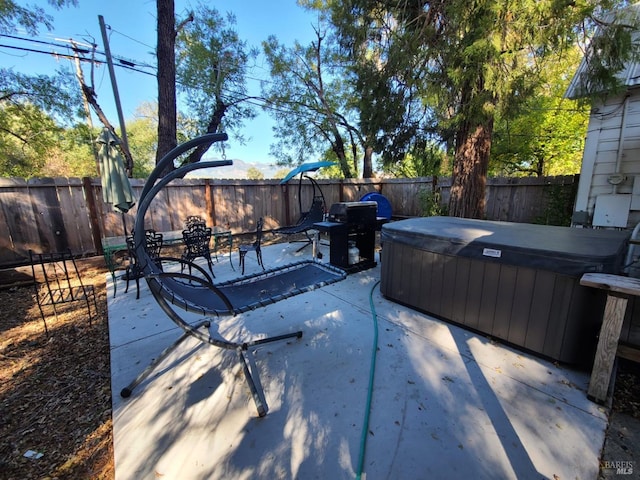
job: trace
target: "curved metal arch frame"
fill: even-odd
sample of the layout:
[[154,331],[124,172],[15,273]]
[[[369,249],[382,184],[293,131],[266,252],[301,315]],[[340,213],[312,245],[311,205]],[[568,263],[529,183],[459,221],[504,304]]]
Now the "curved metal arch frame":
[[[121,391],[121,396],[125,398],[130,396],[135,388],[151,374],[157,366],[181,344],[187,337],[192,336],[207,344],[224,349],[236,350],[259,416],[267,415],[268,407],[256,373],[257,384],[253,377],[246,354],[250,347],[282,340],[303,337],[301,331],[244,342],[231,342],[224,339],[214,338],[210,334],[202,332],[201,327],[210,327],[210,320],[205,320],[194,325],[189,324],[172,307],[163,295],[163,287],[161,280],[166,274],[159,269],[149,256],[142,241],[145,224],[145,216],[155,196],[168,184],[176,178],[182,178],[190,171],[205,168],[232,165],[232,161],[228,160],[201,162],[184,165],[161,178],[160,176],[167,166],[182,154],[200,145],[228,140],[227,133],[216,133],[201,136],[179,145],[166,154],[158,163],[147,180],[140,196],[134,230],[135,250],[140,262],[140,267],[155,299],[167,316],[183,330],[183,334],[170,346],[151,362],[148,367]],[[222,293],[210,282],[207,289],[217,294]],[[192,279],[204,285],[207,281],[193,276]],[[226,297],[222,296],[226,304],[231,305]],[[181,278],[188,279],[189,275],[181,274]],[[229,315],[236,314],[231,307]]]

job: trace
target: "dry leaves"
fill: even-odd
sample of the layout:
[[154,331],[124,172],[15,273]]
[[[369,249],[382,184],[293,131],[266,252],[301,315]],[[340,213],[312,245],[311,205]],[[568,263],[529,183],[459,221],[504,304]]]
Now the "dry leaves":
[[[85,309],[72,304],[56,320],[52,314],[46,318],[51,336],[46,337],[38,308],[33,299],[33,289],[29,286],[0,290],[0,431],[0,478],[7,479],[57,478],[62,479],[110,479],[114,478],[112,440],[110,366],[105,284],[105,270],[101,268],[83,269],[83,280],[97,289],[98,311],[90,327]],[[30,450],[43,454],[40,458],[27,458],[23,455]]]
[[640,364],[624,359],[619,359],[614,391],[613,404],[613,409],[617,412],[632,416],[640,419]]

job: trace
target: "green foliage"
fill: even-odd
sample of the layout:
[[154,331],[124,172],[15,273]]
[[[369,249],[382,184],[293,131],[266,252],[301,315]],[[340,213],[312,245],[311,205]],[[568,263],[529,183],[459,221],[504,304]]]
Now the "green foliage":
[[287,175],[290,170],[291,169],[278,169],[275,173],[274,171],[273,178],[276,179],[283,179]]
[[[8,68],[0,68],[0,175],[26,177],[38,175],[72,174],[84,170],[78,157],[63,160],[61,153],[66,150],[75,151],[81,147],[77,137],[83,134],[73,126],[79,116],[81,101],[73,75],[68,71],[62,70],[54,75],[25,75]],[[36,34],[41,26],[51,30],[52,18],[39,6],[24,7],[10,0],[0,2],[0,33],[10,33],[22,28],[31,34]],[[50,4],[56,8],[77,4],[76,0],[50,0]]]
[[[0,175],[21,177],[48,176],[96,176],[98,172],[92,144],[99,132],[89,132],[88,127],[77,123],[84,115],[76,78],[70,69],[62,69],[54,75],[25,75],[6,68],[0,68]],[[154,112],[141,119],[134,120],[128,127],[130,149],[134,157],[134,176],[146,177],[153,167],[155,151],[157,147],[157,107]],[[39,27],[52,28],[52,18],[39,6],[23,7],[12,1],[0,2],[0,32],[13,32],[18,26],[33,34],[38,32]],[[51,0],[47,2],[56,8],[78,5],[76,0]]]
[[[585,68],[579,81],[577,89],[578,96],[605,97],[620,93],[625,87],[623,79],[616,75],[624,69],[625,65],[632,61],[640,61],[640,39],[637,34],[640,24],[640,8],[636,2],[625,8],[614,9],[599,12],[596,31],[592,38],[585,55]],[[626,2],[612,2],[616,4],[625,5]]]
[[434,189],[430,188],[420,188],[418,195],[418,199],[422,215],[426,217],[435,216],[447,216],[447,206],[442,203],[442,196],[439,188]]
[[275,36],[269,37],[262,45],[270,70],[271,82],[262,84],[262,94],[269,104],[269,110],[275,121],[274,134],[276,141],[269,152],[283,165],[296,165],[314,158],[325,158],[326,152],[331,151],[331,158],[339,162],[344,177],[354,177],[356,156],[363,151],[362,144],[351,102],[353,98],[349,84],[344,81],[344,70],[341,66],[347,59],[338,56],[335,46],[325,32],[317,27],[315,40],[305,47],[297,42],[290,48],[280,43]]
[[[434,135],[455,152],[451,200],[452,214],[463,216],[482,216],[484,178],[488,169],[493,127],[496,118],[510,119],[528,103],[541,83],[540,67],[549,55],[555,56],[576,44],[593,31],[598,19],[608,10],[627,3],[621,0],[558,2],[542,2],[535,0],[512,2],[489,0],[470,2],[465,0],[408,2],[398,2],[394,0],[345,0],[340,2],[327,2],[341,39],[342,46],[352,54],[362,72],[389,86],[388,93],[394,93],[396,85],[409,86],[396,101],[403,99],[405,112],[421,113],[410,99],[421,98],[427,107],[424,131]],[[604,57],[606,67],[597,71],[611,79],[622,65],[631,45],[630,37],[635,28],[635,22],[615,29],[610,44],[592,50],[594,55]],[[384,105],[392,118],[396,116],[396,110]],[[368,101],[380,97],[375,92]],[[370,85],[363,78],[361,85]],[[393,162],[391,155],[385,163]],[[367,91],[358,93],[367,96]]]
[[[30,107],[33,106],[55,118],[60,125],[70,125],[79,115],[82,103],[75,79],[71,72],[63,69],[52,76],[41,75],[29,76],[16,72],[11,69],[0,68],[0,106],[9,109],[9,115],[25,115],[25,124],[30,122],[29,115],[33,113]],[[1,117],[0,123],[4,121]],[[6,127],[6,122],[2,127]]]
[[178,91],[183,94],[189,111],[189,117],[196,134],[211,133],[223,130],[233,136],[235,142],[245,143],[241,132],[243,121],[255,117],[255,111],[251,105],[246,83],[247,66],[257,55],[257,51],[248,47],[246,42],[240,39],[235,29],[235,17],[230,13],[224,18],[216,9],[201,5],[194,13],[194,21],[187,23],[178,35],[176,45],[176,73]]
[[573,184],[573,188],[569,188],[564,185],[548,185],[545,189],[545,193],[546,203],[544,213],[539,217],[534,220],[534,223],[548,225],[567,226],[571,226],[572,217],[575,199],[577,192],[577,182]]
[[[15,32],[17,26],[24,28],[30,34],[34,34],[38,32],[40,26],[43,26],[49,30],[52,28],[52,17],[46,13],[42,7],[38,6],[32,6],[24,7],[19,5],[13,0],[4,0],[0,2],[0,33]],[[77,6],[77,0],[49,0],[48,3],[56,8],[60,8],[67,5],[73,6]]]
[[[0,106],[0,121],[4,122],[0,132],[0,176],[29,178],[43,176],[82,177],[86,176],[93,177],[99,175],[92,144],[99,134],[98,130],[90,131],[86,125],[80,124],[67,127],[58,124],[55,119],[34,105],[26,104]],[[127,123],[129,146],[134,159],[134,178],[146,178],[154,166],[157,141],[157,107],[143,104],[138,110],[138,118]]]
[[156,104],[143,103],[136,110],[136,118],[130,121],[126,124],[126,128],[129,146],[134,162],[133,178],[146,178],[151,172],[155,166],[155,161],[157,146],[157,127],[158,123],[157,108]]
[[414,150],[416,153],[410,153],[401,160],[393,164],[382,165],[385,172],[390,173],[396,177],[401,178],[408,178],[423,177],[445,175],[449,174],[447,169],[448,161],[446,153],[441,146],[433,142],[429,142],[419,149]]
[[[339,163],[336,162],[336,164],[332,166],[320,168],[315,174],[315,178],[330,179],[340,179],[345,178]],[[331,159],[327,157],[327,161],[331,161]]]
[[96,162],[90,142],[93,133],[84,125],[79,125],[75,127],[66,129],[62,133],[57,144],[52,145],[47,155],[45,163],[42,169],[37,176],[60,177],[94,177],[98,175],[98,170]]
[[247,173],[247,179],[254,180],[263,180],[264,178],[264,174],[257,168],[252,166],[248,168]]
[[496,116],[489,171],[490,175],[503,176],[534,175],[541,176],[574,174],[580,172],[580,168],[589,116],[589,107],[563,97],[571,79],[567,72],[575,72],[581,59],[581,52],[577,47],[566,52],[566,55],[550,58],[540,67],[541,83],[518,111],[502,113]]
[[[401,162],[406,155],[421,157],[421,149],[433,138],[430,132],[431,110],[420,94],[422,60],[411,56],[418,37],[408,36],[398,43],[394,42],[394,25],[399,25],[385,10],[372,2],[336,2],[309,0],[299,0],[299,4],[307,8],[316,10],[322,19],[330,19],[331,24],[322,31],[323,42],[331,47],[323,68],[327,72],[327,62],[331,67],[329,79],[340,78],[339,90],[330,92],[342,101],[340,124],[346,128],[345,138],[355,145],[349,152],[355,167],[358,155],[363,157],[362,176],[369,176],[373,161],[372,155],[387,168]],[[316,91],[325,93],[326,79]],[[319,136],[320,141],[330,136]]]
[[24,104],[0,103],[0,172],[4,176],[30,177],[39,173],[45,165],[45,161],[52,145],[57,144],[57,139],[64,131],[47,114],[34,105]]
[[34,105],[18,105],[20,106],[8,105],[0,108],[0,119],[3,123],[3,127],[0,131],[0,176],[29,178],[36,176],[96,176],[97,170],[91,148],[91,133],[85,126],[81,125],[65,128],[57,124],[54,119]]

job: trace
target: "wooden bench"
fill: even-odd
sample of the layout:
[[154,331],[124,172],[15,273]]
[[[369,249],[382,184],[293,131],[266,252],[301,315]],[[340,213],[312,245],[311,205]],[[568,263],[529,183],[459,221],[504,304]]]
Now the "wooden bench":
[[580,284],[586,286],[607,290],[607,299],[594,362],[587,395],[590,400],[600,403],[605,403],[611,379],[616,355],[620,355],[638,361],[637,351],[618,345],[624,319],[629,295],[640,296],[640,279],[610,274],[592,273],[586,273],[581,277]]

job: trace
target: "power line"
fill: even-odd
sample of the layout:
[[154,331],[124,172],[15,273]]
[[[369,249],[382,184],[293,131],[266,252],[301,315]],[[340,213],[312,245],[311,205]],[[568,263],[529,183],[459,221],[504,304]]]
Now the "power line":
[[[35,43],[42,45],[52,46],[58,48],[67,49],[80,54],[90,54],[96,45],[77,41],[73,39],[65,40],[61,40],[57,42],[46,41],[12,35],[0,34],[0,37],[4,37],[19,41]],[[118,61],[122,66],[126,67],[157,68],[153,65],[121,56],[113,56],[114,60]],[[39,53],[54,56],[62,56],[66,58],[64,54],[42,50],[30,49],[26,47],[7,45],[2,44],[2,47],[25,51],[31,53]],[[107,56],[104,52],[96,49],[93,53],[103,56]],[[80,48],[76,45],[86,46],[88,49]],[[97,59],[96,62],[105,63]],[[90,61],[87,59],[80,59],[84,61]]]
[[60,42],[56,43],[49,41],[40,40],[33,38],[24,37],[20,37],[15,35],[5,34],[0,34],[0,37],[4,37],[16,40],[35,43],[39,44],[52,46],[59,47],[67,47],[67,43],[62,43]]
[[[51,52],[40,50],[23,47],[19,47],[11,45],[4,44],[0,44],[0,47],[9,49],[16,50],[28,53],[40,53],[49,55],[55,57],[60,57],[64,58],[73,59],[73,55],[59,53],[55,52]],[[85,60],[84,58],[80,60]]]
[[[0,48],[6,48],[28,53],[39,53],[57,58],[63,58],[68,60],[72,60],[76,57],[69,53],[50,52],[43,50],[38,50],[33,48],[17,47],[14,45],[8,45],[0,43]],[[136,65],[123,59],[117,58],[116,59],[119,63],[113,65],[121,68],[146,75],[154,77],[158,76],[153,72],[147,72],[136,67]],[[99,65],[105,65],[108,63],[104,60],[102,60],[79,57],[80,62],[84,62],[93,63]]]
[[[30,38],[4,34],[0,34],[0,37],[4,37],[25,42],[30,42],[54,47],[64,49],[68,49],[80,54],[89,54],[92,50],[79,48],[75,44],[77,43],[89,47],[96,46],[82,42],[78,42],[73,39],[55,42],[39,40]],[[156,66],[151,64],[128,58],[118,55],[113,55],[114,62],[118,62],[118,66],[136,72],[155,76]],[[12,49],[29,53],[38,53],[63,58],[72,59],[75,55],[29,48],[12,45],[0,44],[0,47]],[[245,79],[263,83],[274,83],[269,79],[256,77],[245,74]],[[105,61],[95,59],[91,60],[81,57],[80,61],[93,61],[98,64],[105,64]],[[99,50],[95,50],[95,54],[105,57],[105,53]],[[152,69],[154,73],[142,70],[140,68]],[[145,46],[148,46],[141,42],[137,42]],[[116,30],[110,29],[114,32]]]
[[[62,58],[71,60],[76,59],[74,55],[26,47],[4,44],[0,44],[0,48],[6,48],[29,53],[35,53],[47,55],[57,58]],[[144,65],[147,68],[154,69],[153,73],[137,68],[138,64],[132,61],[119,57],[114,56],[114,60],[118,61],[113,65],[127,70],[155,77],[157,77],[154,66]],[[256,99],[247,99],[246,102],[257,107],[270,110],[279,113],[296,113],[291,110],[283,108],[275,107],[264,100]],[[78,51],[78,49],[68,44],[48,42],[25,38],[15,37],[17,39],[25,41],[33,41],[40,44],[65,48],[74,51]],[[107,64],[106,60],[84,58],[79,56],[79,61],[103,65]],[[229,96],[239,97],[247,94],[241,93],[227,88],[225,94]],[[313,116],[298,112],[298,114],[311,118]],[[81,50],[77,53],[88,53],[90,52]],[[254,81],[264,81],[260,79],[252,78]],[[104,55],[104,53],[97,51],[98,54]],[[0,36],[8,36],[1,34]]]
[[[96,47],[95,43],[90,44],[83,42],[79,42],[71,38],[68,40],[57,39],[58,42],[47,41],[14,35],[0,34],[0,37],[4,37],[19,41],[28,42],[51,46],[58,48],[66,48],[81,54],[87,54],[91,52],[91,47]],[[124,67],[132,67],[156,69],[155,65],[124,57],[120,55],[113,55],[113,59],[117,61]],[[4,45],[0,45],[5,47],[32,53],[40,53],[55,56],[64,56],[62,54],[40,50],[35,50],[23,47]],[[261,78],[249,75],[245,75],[246,79],[264,83],[274,83],[268,78]],[[130,37],[107,26],[111,32],[117,33],[138,43],[153,50],[153,47],[138,41]],[[98,55],[105,56],[104,52],[96,49],[94,53]],[[86,50],[77,47],[76,45],[80,45],[88,47]],[[223,73],[225,71],[218,69]],[[140,72],[144,74],[149,72]]]
[[113,32],[118,34],[134,42],[151,49],[151,50],[155,50],[155,47],[146,44],[117,30],[113,29],[110,25],[107,25],[107,28]]

